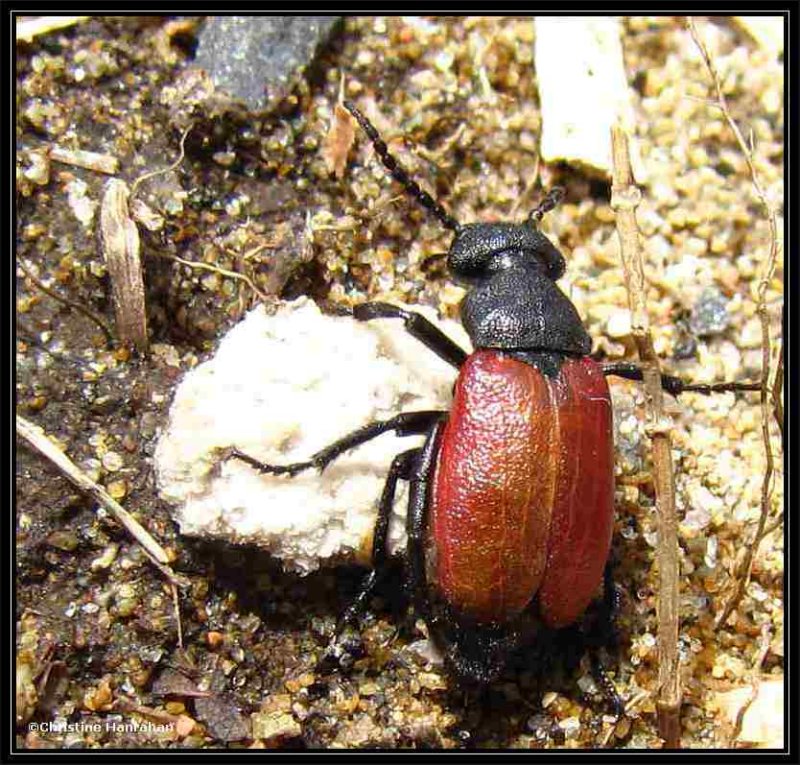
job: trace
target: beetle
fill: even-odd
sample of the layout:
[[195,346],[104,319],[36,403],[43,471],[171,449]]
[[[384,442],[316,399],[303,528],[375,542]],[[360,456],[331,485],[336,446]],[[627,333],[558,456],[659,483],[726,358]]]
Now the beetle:
[[[265,464],[234,448],[230,454],[264,473],[291,476],[310,468],[323,469],[344,452],[386,432],[426,436],[422,447],[401,452],[392,461],[380,502],[373,540],[372,567],[358,595],[340,619],[337,634],[363,610],[388,564],[387,535],[398,481],[409,482],[406,563],[414,604],[458,678],[485,684],[498,677],[510,653],[540,631],[562,630],[577,622],[603,587],[601,621],[610,621],[615,597],[608,563],[614,516],[614,453],[611,398],[606,378],[611,375],[641,381],[642,368],[630,363],[601,363],[590,356],[592,343],[573,304],[555,283],[565,272],[565,258],[538,228],[539,221],[564,197],[560,189],[552,189],[523,222],[460,223],[401,167],[371,123],[351,102],[343,103],[369,138],[384,166],[409,194],[454,234],[446,260],[450,273],[469,287],[460,307],[462,321],[475,349],[470,355],[420,314],[380,301],[354,306],[351,316],[358,321],[400,318],[411,335],[458,370],[450,411],[409,411],[366,425],[322,449],[306,461],[283,465]],[[759,383],[690,384],[665,374],[661,385],[671,394],[759,389]],[[619,697],[597,661],[592,664],[606,694],[619,710]]]

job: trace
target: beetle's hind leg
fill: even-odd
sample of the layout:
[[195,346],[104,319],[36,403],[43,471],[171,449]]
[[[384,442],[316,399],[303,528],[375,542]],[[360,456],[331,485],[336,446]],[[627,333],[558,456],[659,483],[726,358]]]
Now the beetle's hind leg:
[[395,431],[398,436],[421,435],[427,432],[435,421],[442,417],[445,413],[440,411],[404,412],[388,420],[372,422],[338,440],[314,454],[309,460],[283,465],[273,465],[262,462],[236,448],[229,449],[226,455],[245,462],[260,472],[267,474],[293,476],[304,470],[315,467],[321,470],[343,453],[360,445],[388,431]]
[[386,571],[389,560],[388,549],[388,538],[390,523],[398,481],[410,479],[414,462],[419,453],[420,449],[412,449],[397,455],[392,462],[381,497],[376,521],[373,533],[372,550],[372,569],[365,579],[357,596],[341,615],[338,621],[331,641],[325,654],[316,667],[318,672],[328,671],[338,660],[337,642],[344,629],[356,620],[366,608],[370,598]]
[[619,719],[624,713],[624,704],[600,657],[599,652],[603,646],[615,652],[617,645],[617,632],[614,622],[619,606],[619,593],[613,581],[611,562],[607,562],[604,571],[604,587],[603,598],[598,608],[597,617],[590,628],[586,637],[587,646],[591,667],[592,676],[614,713]]

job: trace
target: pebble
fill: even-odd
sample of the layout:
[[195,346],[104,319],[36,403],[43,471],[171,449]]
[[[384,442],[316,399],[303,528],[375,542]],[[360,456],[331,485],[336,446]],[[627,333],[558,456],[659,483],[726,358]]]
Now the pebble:
[[340,18],[336,16],[213,16],[209,17],[199,35],[195,65],[209,73],[216,87],[245,103],[250,110],[257,111],[267,108],[274,102],[287,95],[305,68],[311,64],[320,45],[327,40]]

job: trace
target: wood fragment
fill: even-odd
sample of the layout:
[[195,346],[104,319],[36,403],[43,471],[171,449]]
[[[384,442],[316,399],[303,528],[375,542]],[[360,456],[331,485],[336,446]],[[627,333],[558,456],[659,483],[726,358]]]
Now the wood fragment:
[[16,41],[30,43],[37,37],[51,32],[67,28],[83,22],[91,18],[91,16],[67,15],[60,15],[58,16],[41,16],[32,18],[28,18],[18,21],[16,25]]
[[[620,121],[631,131],[635,123],[631,93],[625,70],[622,42],[622,20],[614,16],[543,16],[535,16],[534,58],[541,111],[541,158],[546,163],[562,161],[572,165],[578,165],[605,174],[611,169],[608,137],[611,126]],[[640,179],[644,177],[644,167],[635,155],[633,161]]]
[[[761,205],[768,223],[770,235],[767,259],[764,264],[758,287],[757,310],[762,330],[762,364],[760,397],[762,437],[765,451],[766,467],[762,483],[760,515],[756,531],[735,573],[736,583],[732,594],[714,619],[717,629],[726,622],[744,594],[749,581],[754,557],[766,533],[771,504],[774,460],[769,429],[771,415],[781,414],[780,427],[782,436],[782,404],[777,404],[773,398],[776,387],[770,387],[770,354],[771,350],[768,307],[766,301],[766,293],[775,271],[778,253],[778,229],[776,209],[767,196],[755,166],[752,150],[730,112],[715,65],[707,48],[700,36],[693,19],[689,17],[686,22],[689,31],[701,55],[715,90],[717,104],[734,136],[747,165],[753,190]],[[780,375],[782,384],[782,354],[781,350]]]
[[333,119],[323,144],[322,153],[328,172],[333,174],[338,178],[343,178],[345,173],[348,154],[355,140],[355,131],[353,118],[343,105],[344,87],[344,78],[342,78],[339,97],[334,108]]
[[131,343],[141,352],[147,352],[148,344],[145,299],[138,228],[130,216],[128,207],[129,191],[127,184],[119,179],[111,179],[106,184],[100,211],[100,238],[103,256],[108,267],[115,310],[117,335],[123,343]]
[[617,124],[612,129],[612,158],[613,176],[611,206],[615,213],[630,311],[632,332],[642,364],[649,434],[652,439],[653,473],[658,521],[657,557],[659,573],[657,608],[658,624],[657,638],[659,671],[659,688],[657,704],[659,732],[668,749],[680,748],[680,719],[681,693],[678,645],[679,619],[679,563],[674,478],[671,453],[670,420],[664,411],[660,366],[650,333],[645,297],[645,279],[635,210],[641,200],[641,193],[635,184],[631,167],[627,133]]
[[57,146],[52,146],[49,151],[49,157],[53,161],[110,175],[116,174],[119,170],[119,160],[113,155],[83,150],[72,150]]
[[169,564],[170,557],[163,548],[138,521],[120,505],[100,486],[74,464],[40,428],[18,414],[16,420],[16,433],[37,452],[47,459],[72,483],[81,491],[89,495],[121,524],[141,546],[152,562],[171,583],[183,586],[188,584],[187,580],[173,572]]

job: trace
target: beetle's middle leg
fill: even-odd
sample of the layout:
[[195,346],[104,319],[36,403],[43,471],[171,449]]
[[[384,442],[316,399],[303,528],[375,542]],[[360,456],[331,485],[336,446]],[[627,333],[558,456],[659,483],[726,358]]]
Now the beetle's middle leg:
[[422,435],[430,429],[434,422],[447,413],[442,411],[421,411],[402,413],[388,420],[372,422],[345,436],[319,451],[308,460],[284,465],[273,465],[262,462],[236,448],[229,449],[228,455],[243,461],[262,473],[278,475],[288,474],[292,476],[304,470],[315,467],[321,470],[343,453],[360,445],[388,431],[394,430],[399,436]]
[[430,493],[439,445],[439,435],[444,424],[443,419],[433,424],[415,462],[410,480],[410,485],[407,518],[408,554],[409,583],[415,607],[420,616],[432,627],[435,620],[432,615],[429,602],[425,562],[425,547]]
[[398,480],[409,480],[414,463],[420,452],[420,449],[412,449],[397,455],[391,465],[382,494],[378,510],[378,514],[373,533],[371,562],[372,568],[355,599],[342,614],[337,624],[335,634],[338,635],[347,625],[355,620],[364,610],[369,598],[385,572],[388,560],[388,536],[391,517],[393,509]]
[[364,611],[373,592],[387,570],[388,558],[388,535],[398,481],[409,480],[414,463],[420,451],[419,449],[412,449],[397,455],[392,462],[381,497],[373,533],[371,562],[372,569],[365,579],[356,597],[339,617],[332,637],[325,653],[318,663],[316,671],[324,674],[336,665],[339,639],[347,626],[356,620],[359,615]]

